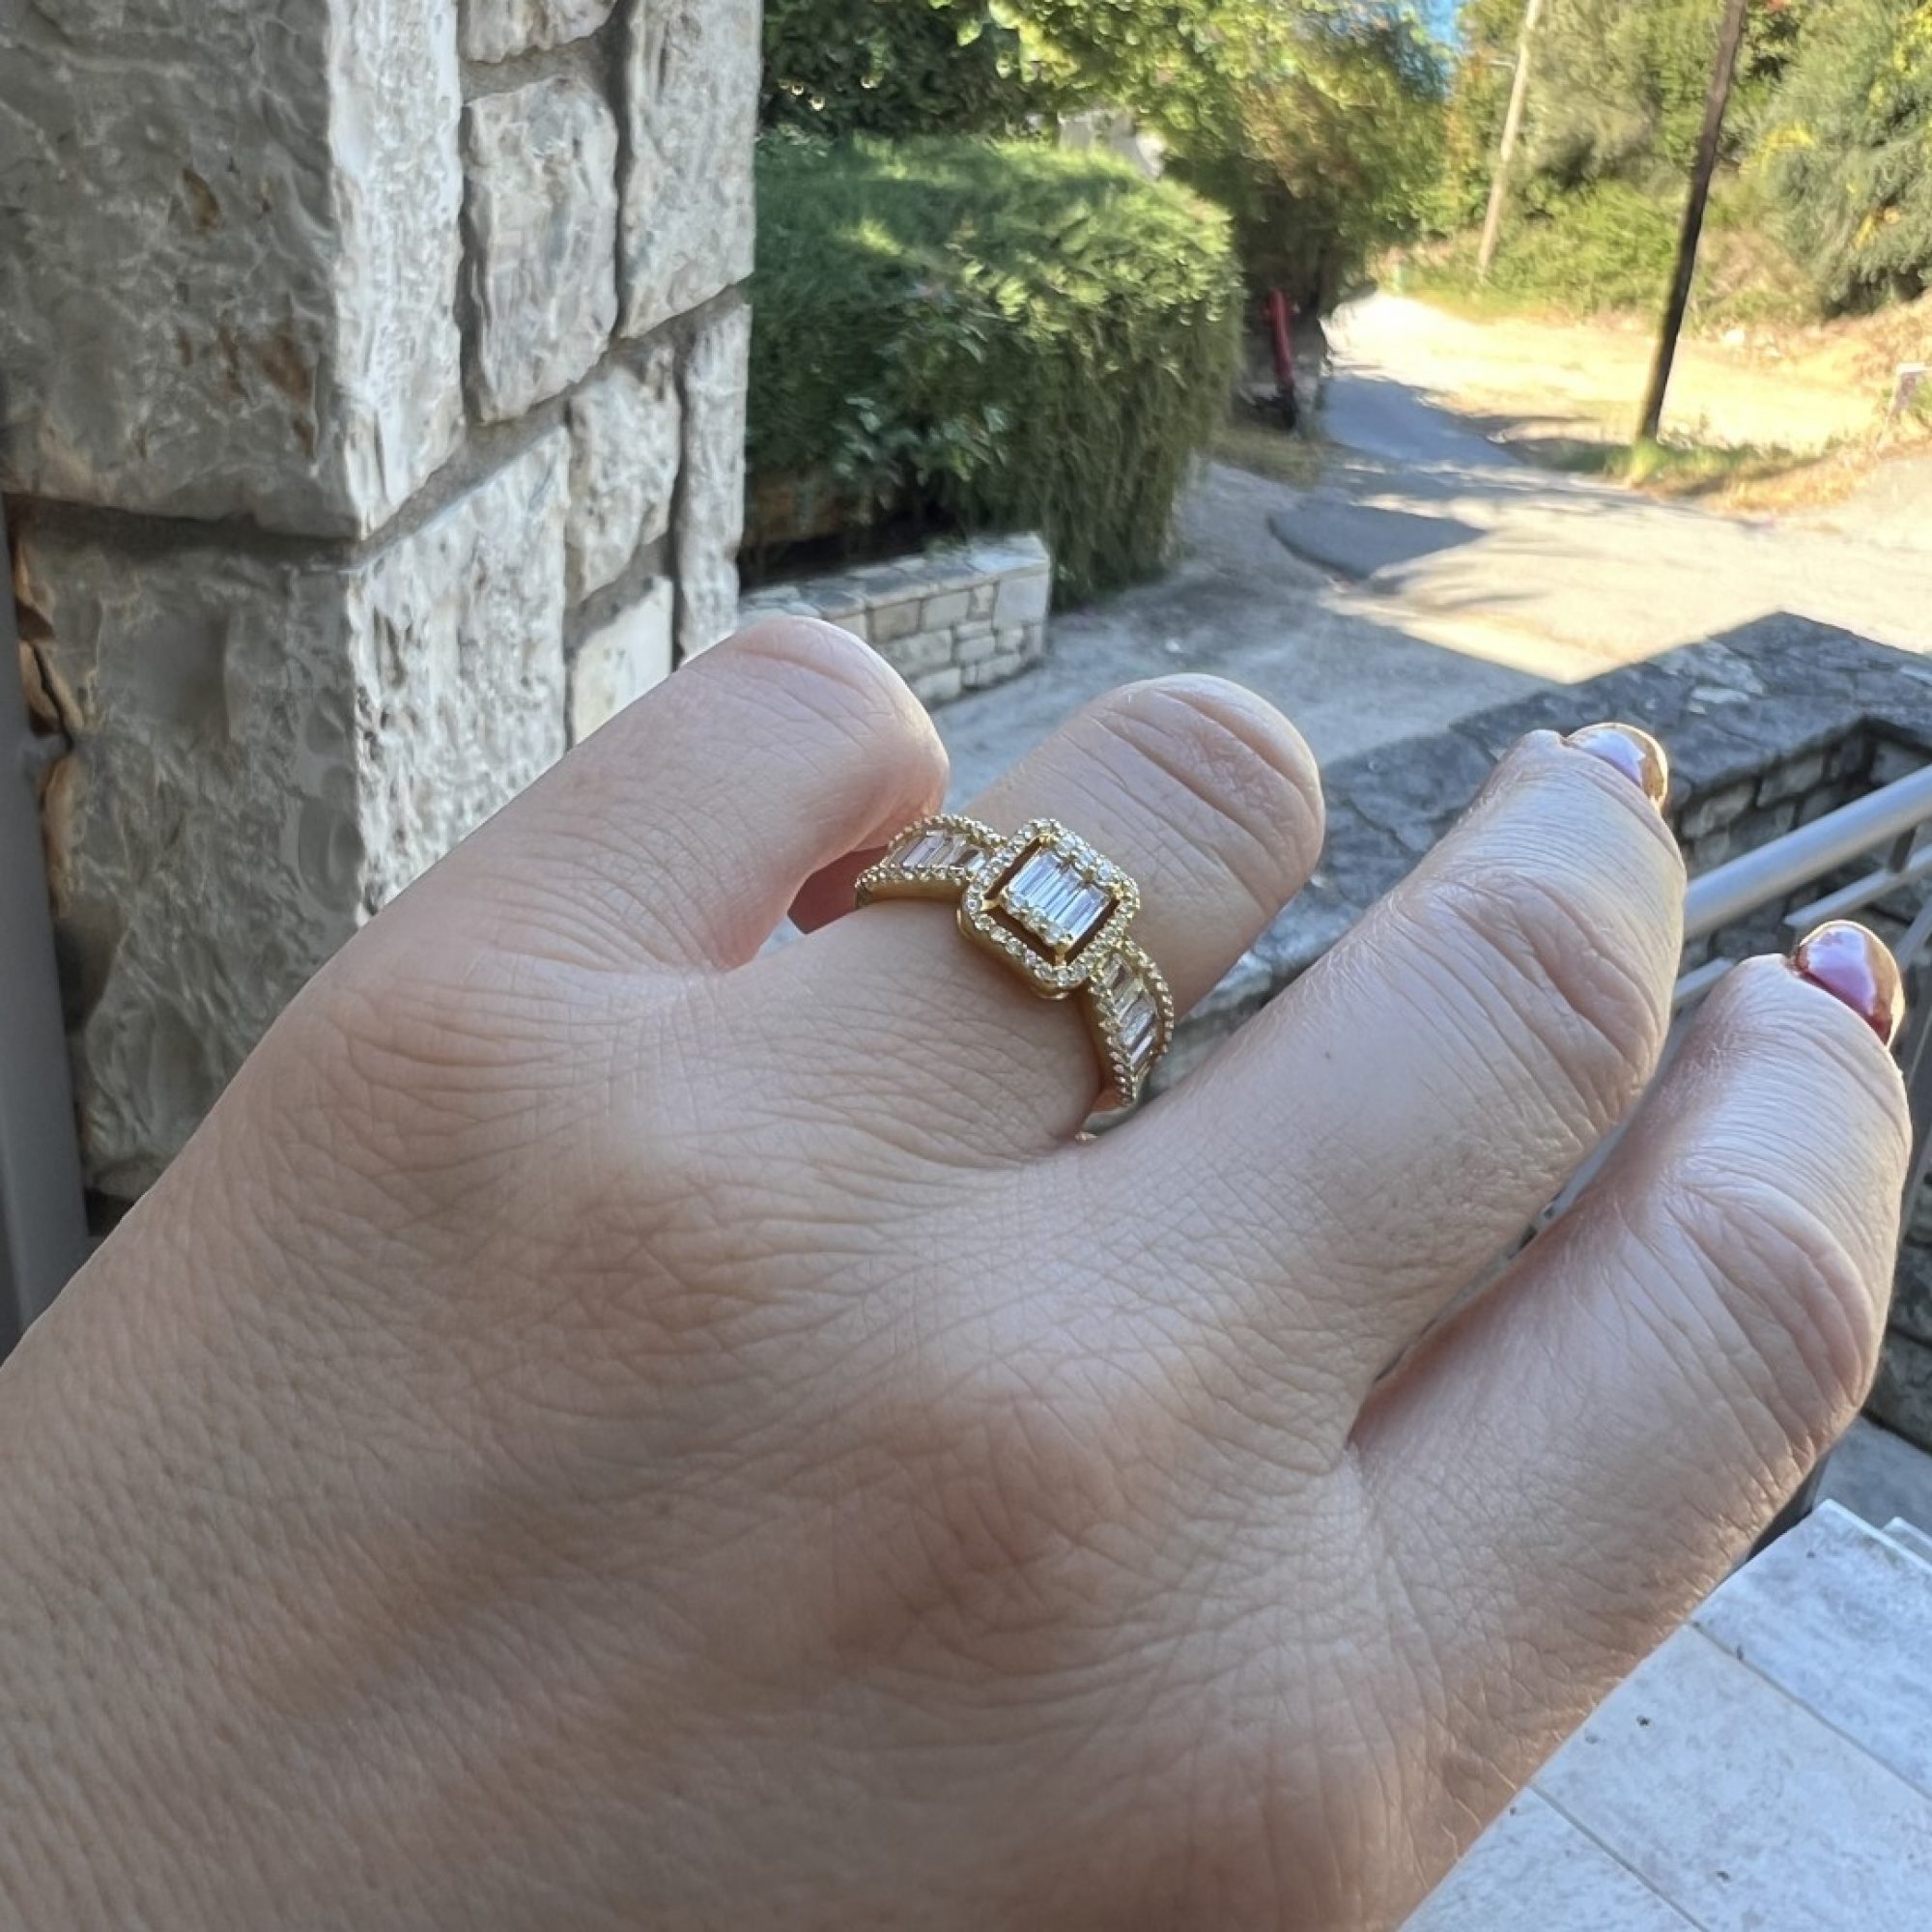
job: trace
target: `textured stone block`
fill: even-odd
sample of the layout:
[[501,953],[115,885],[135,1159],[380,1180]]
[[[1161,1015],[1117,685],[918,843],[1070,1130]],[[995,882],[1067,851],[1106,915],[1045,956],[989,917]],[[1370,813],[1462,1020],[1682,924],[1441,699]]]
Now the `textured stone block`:
[[922,675],[949,667],[955,663],[954,642],[950,633],[919,634],[883,644],[874,639],[874,646],[900,675],[916,683]]
[[508,419],[566,388],[597,364],[616,320],[615,248],[617,128],[610,109],[592,86],[572,76],[560,75],[471,100],[464,117],[466,287],[475,323],[469,375],[473,407],[485,421]]
[[266,9],[250,0],[64,0],[0,10],[0,490],[191,518],[248,517],[275,529],[361,536],[377,528],[451,452],[462,430],[459,343],[454,317],[461,184],[456,139],[460,96],[453,15],[445,0],[316,0]]
[[971,593],[969,589],[956,589],[927,598],[920,614],[919,628],[923,630],[950,629],[969,619],[971,612]]
[[1920,1447],[1932,1452],[1932,1347],[1894,1329],[1886,1338],[1875,1386],[1867,1402],[1867,1412],[1897,1434]]
[[[1869,775],[1870,785],[1875,789],[1882,788],[1911,776],[1923,769],[1928,759],[1922,750],[1889,740],[1880,740],[1872,749]],[[1834,759],[1830,776],[1845,776],[1843,759]]]
[[645,355],[638,371],[619,364],[593,381],[573,397],[566,415],[572,438],[571,504],[566,532],[570,596],[573,603],[617,580],[643,544],[663,538],[668,532],[681,454],[682,406],[676,384],[674,353],[668,344],[658,344]]
[[1827,753],[1820,751],[1786,760],[1766,774],[1760,781],[1757,794],[1758,804],[1768,806],[1799,798],[1810,792],[1826,780]]
[[895,643],[929,628],[921,623],[922,607],[918,599],[888,604],[872,611],[872,640],[882,646]]
[[1050,611],[1052,587],[1050,572],[1038,572],[1008,577],[1000,583],[995,610],[995,622],[1003,630],[1043,621]]
[[630,156],[623,187],[622,242],[625,332],[646,334],[667,320],[696,308],[752,273],[754,231],[753,167],[761,60],[761,0],[633,0],[624,67]]
[[694,655],[724,639],[735,627],[738,591],[737,554],[745,526],[744,450],[746,428],[746,386],[752,322],[750,310],[738,305],[710,316],[699,330],[688,354],[684,374],[684,467],[676,536],[679,599],[677,640],[682,656]]
[[1681,838],[1691,840],[1733,824],[1752,806],[1756,789],[1755,779],[1726,787],[1698,800],[1683,815],[1678,828]]
[[968,666],[962,666],[965,688],[969,690],[984,689],[1009,680],[1027,670],[1029,661],[1019,652],[999,654]]
[[356,926],[562,753],[564,724],[563,572],[566,440],[556,432],[391,545],[347,565],[301,563],[206,546],[155,549],[25,526],[17,558],[29,631],[75,746],[52,773],[45,810],[53,891],[75,1034],[73,1045],[90,1183],[111,1198],[129,1200],[159,1173],[281,1007]]
[[587,638],[572,659],[570,680],[570,719],[572,743],[580,743],[671,672],[673,657],[673,591],[668,579],[653,580],[637,602]]
[[910,681],[915,695],[927,708],[939,706],[959,697],[964,687],[964,673],[955,666],[928,672]]
[[520,54],[552,48],[583,38],[604,25],[613,12],[614,0],[462,0],[460,48],[465,59],[486,63],[499,62]]

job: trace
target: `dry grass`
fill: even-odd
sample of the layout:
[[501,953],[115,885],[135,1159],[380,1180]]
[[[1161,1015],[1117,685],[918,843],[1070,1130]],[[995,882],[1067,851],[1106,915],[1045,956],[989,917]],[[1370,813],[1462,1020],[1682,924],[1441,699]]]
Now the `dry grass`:
[[1208,452],[1213,460],[1293,487],[1309,488],[1321,481],[1327,445],[1318,434],[1293,432],[1250,421],[1231,420],[1216,434]]

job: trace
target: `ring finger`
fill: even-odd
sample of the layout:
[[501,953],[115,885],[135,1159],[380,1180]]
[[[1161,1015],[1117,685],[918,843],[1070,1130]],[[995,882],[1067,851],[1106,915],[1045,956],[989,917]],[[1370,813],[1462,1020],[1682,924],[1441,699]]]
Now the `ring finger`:
[[[1182,1012],[1213,987],[1305,882],[1321,849],[1322,814],[1318,773],[1305,742],[1274,708],[1247,691],[1210,678],[1180,677],[1128,687],[1093,703],[974,804],[972,814],[1005,834],[1037,817],[1059,818],[1139,882],[1143,903],[1132,933],[1165,972]],[[1101,1075],[1076,1007],[1035,999],[1013,971],[963,942],[949,906],[892,902],[841,920],[764,963],[765,970],[802,981],[789,994],[859,1017],[868,1039],[864,1065],[902,1113],[923,1122],[944,1147],[962,1147],[1004,1161],[1065,1140],[1091,1112]],[[842,1051],[847,1029],[830,1025],[810,1032]],[[837,1077],[830,1065],[803,1068],[807,1078]]]

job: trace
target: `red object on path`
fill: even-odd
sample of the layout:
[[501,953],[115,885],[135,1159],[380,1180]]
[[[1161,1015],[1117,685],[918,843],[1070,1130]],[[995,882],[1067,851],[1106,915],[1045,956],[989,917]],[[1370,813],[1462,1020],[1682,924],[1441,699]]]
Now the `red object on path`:
[[1292,395],[1294,387],[1294,356],[1292,327],[1295,312],[1294,305],[1282,290],[1270,290],[1265,299],[1265,308],[1272,334],[1275,370],[1278,390],[1285,395]]

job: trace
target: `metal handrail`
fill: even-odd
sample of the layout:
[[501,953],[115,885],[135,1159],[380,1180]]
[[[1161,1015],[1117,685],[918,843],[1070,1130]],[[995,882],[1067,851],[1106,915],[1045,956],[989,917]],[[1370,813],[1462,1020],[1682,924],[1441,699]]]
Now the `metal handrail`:
[[[1827,921],[1861,912],[1905,887],[1932,879],[1932,846],[1920,845],[1921,833],[1932,820],[1932,765],[1701,874],[1688,889],[1685,924],[1687,944],[1695,944],[1804,894],[1808,887],[1889,846],[1885,860],[1843,888],[1805,899],[1781,915],[1784,926],[1801,934]],[[1898,1048],[1910,1103],[1914,1150],[1905,1200],[1908,1215],[1932,1165],[1932,1002],[1920,1000]],[[1688,973],[1679,980],[1674,1003],[1679,1018],[1664,1051],[1666,1064],[1684,1036],[1683,1018],[1731,968],[1735,961],[1719,955]],[[1892,948],[1908,980],[1918,971],[1932,943],[1932,901],[1926,902]],[[1760,1548],[1802,1520],[1813,1506],[1825,1466],[1821,1461],[1759,1542]],[[1607,1155],[1616,1136],[1597,1150],[1547,1218],[1561,1214]]]
[[87,1257],[88,1234],[71,1079],[56,964],[36,779],[41,764],[16,667],[19,646],[4,529],[0,531],[0,1356],[45,1308]]
[[[1686,941],[1696,941],[1738,923],[1776,900],[1792,895],[1821,876],[1839,869],[1888,842],[1913,838],[1932,815],[1932,765],[1714,868],[1691,882],[1686,898]],[[1855,897],[1850,892],[1833,896],[1845,902],[1840,910],[1826,910],[1833,901],[1822,901],[1791,917],[1793,923],[1847,914],[1872,902],[1903,882],[1893,870],[1872,874],[1873,890]]]

